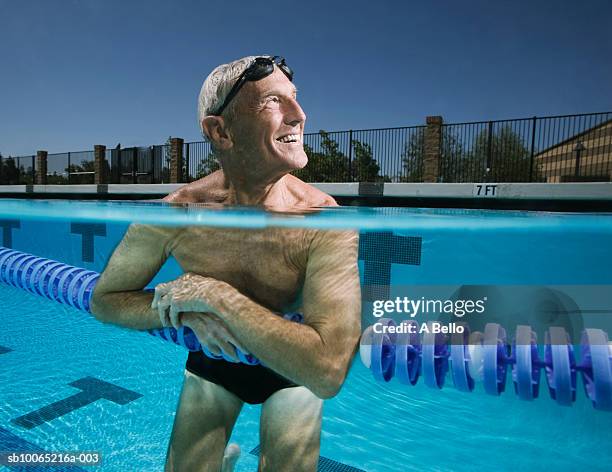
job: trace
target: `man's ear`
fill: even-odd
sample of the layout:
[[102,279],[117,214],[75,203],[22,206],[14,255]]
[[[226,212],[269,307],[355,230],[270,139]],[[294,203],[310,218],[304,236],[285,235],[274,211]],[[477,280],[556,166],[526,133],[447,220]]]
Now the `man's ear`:
[[202,121],[202,128],[205,134],[214,146],[216,149],[227,150],[233,146],[233,142],[227,126],[223,118],[219,116],[207,116]]

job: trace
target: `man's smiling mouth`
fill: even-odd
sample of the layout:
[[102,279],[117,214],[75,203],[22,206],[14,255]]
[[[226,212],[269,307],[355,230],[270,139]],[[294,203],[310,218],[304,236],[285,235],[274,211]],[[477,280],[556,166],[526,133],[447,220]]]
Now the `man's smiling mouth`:
[[297,134],[290,134],[288,135],[282,136],[276,139],[278,142],[285,143],[297,143],[301,142],[301,136]]

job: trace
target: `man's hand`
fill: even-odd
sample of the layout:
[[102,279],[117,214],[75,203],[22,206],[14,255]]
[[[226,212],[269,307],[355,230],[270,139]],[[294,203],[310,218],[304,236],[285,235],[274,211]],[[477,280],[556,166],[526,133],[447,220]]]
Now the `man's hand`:
[[196,312],[205,313],[214,311],[209,304],[209,295],[215,284],[220,283],[216,279],[205,277],[190,273],[186,273],[175,280],[170,282],[159,284],[155,287],[155,292],[151,307],[158,310],[161,323],[165,327],[173,327],[177,329],[181,326],[180,314],[184,312]]
[[235,350],[235,347],[246,354],[249,354],[232,335],[227,328],[224,322],[215,315],[211,313],[204,313],[186,312],[181,315],[182,324],[193,330],[201,344],[213,354],[218,356],[223,354],[226,359],[229,358],[236,362],[240,362]]
[[191,328],[204,348],[208,349],[213,355],[224,355],[228,358],[239,361],[235,348],[245,353],[249,354],[240,344],[230,332],[223,320],[215,315],[210,304],[211,294],[214,290],[219,290],[230,286],[215,279],[190,273],[186,273],[174,281],[157,285],[151,307],[157,309],[163,326],[177,328],[184,326]]

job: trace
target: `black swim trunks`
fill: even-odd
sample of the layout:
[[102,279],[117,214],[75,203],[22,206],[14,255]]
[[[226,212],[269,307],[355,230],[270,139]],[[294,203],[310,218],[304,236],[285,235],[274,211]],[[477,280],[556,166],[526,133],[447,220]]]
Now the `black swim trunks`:
[[260,404],[264,402],[273,394],[279,390],[299,386],[271,370],[260,365],[249,365],[241,363],[233,363],[220,359],[213,359],[204,355],[202,351],[189,353],[186,365],[186,370],[204,379],[221,386],[238,397],[243,401],[250,404]]

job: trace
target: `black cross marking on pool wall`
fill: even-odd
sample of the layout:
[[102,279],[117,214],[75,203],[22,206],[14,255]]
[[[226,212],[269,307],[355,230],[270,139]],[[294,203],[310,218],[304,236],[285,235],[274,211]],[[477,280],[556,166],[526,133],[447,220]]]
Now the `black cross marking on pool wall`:
[[71,234],[82,234],[82,261],[87,262],[94,262],[94,236],[106,236],[106,224],[100,223],[72,223],[71,224]]
[[364,261],[364,274],[363,301],[370,301],[388,299],[391,279],[391,263],[415,265],[421,265],[422,237],[397,236],[390,232],[361,232],[359,243],[359,259]]
[[141,397],[141,394],[107,382],[91,377],[86,377],[68,384],[83,391],[62,400],[58,401],[22,416],[11,420],[12,423],[27,429],[31,429],[101,399],[105,399],[121,405],[129,403]]
[[[43,454],[48,452],[35,444],[21,438],[10,431],[1,427],[0,428],[0,451],[12,451],[20,453],[34,453]],[[47,467],[39,466],[21,466],[11,467],[10,470],[15,471],[32,471],[81,472],[85,472],[85,469],[76,466],[72,465],[66,466]]]
[[[319,458],[317,470],[319,472],[366,472],[362,469],[358,468],[321,456]],[[260,445],[257,445],[254,449],[250,451],[250,454],[258,456],[261,450]]]
[[12,248],[12,229],[20,229],[20,220],[10,220],[4,219],[0,221],[0,227],[2,227],[3,239],[3,246],[7,248]]

